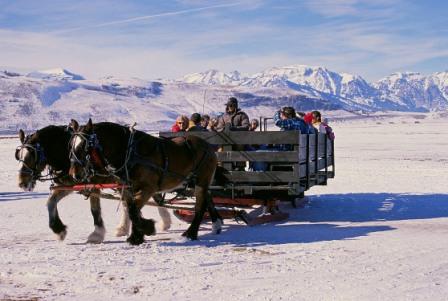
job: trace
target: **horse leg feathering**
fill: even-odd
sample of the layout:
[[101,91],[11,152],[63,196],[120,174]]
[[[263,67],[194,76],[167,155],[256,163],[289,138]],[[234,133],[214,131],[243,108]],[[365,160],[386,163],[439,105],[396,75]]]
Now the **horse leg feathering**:
[[121,204],[122,210],[119,224],[115,230],[115,236],[118,237],[127,236],[129,233],[131,224],[129,216],[128,209],[126,202],[122,201]]
[[[166,208],[162,207],[158,206],[160,207],[157,207],[159,214],[162,219],[162,222],[160,228],[162,231],[166,231],[171,228],[172,219],[171,221],[171,216],[169,212]],[[161,205],[164,199],[162,195],[163,194],[157,193],[153,196],[154,201],[158,204]]]
[[144,242],[144,235],[155,235],[155,222],[151,219],[144,219],[141,215],[140,210],[135,203],[128,203],[129,212],[129,216],[132,222],[132,231],[130,235],[127,240],[131,245],[139,245]]
[[55,189],[49,197],[47,203],[47,207],[49,215],[49,226],[56,235],[59,240],[64,240],[67,234],[66,227],[62,222],[59,216],[58,212],[57,205],[60,200],[72,192],[70,191],[56,191]]
[[104,240],[105,235],[106,231],[104,225],[104,224],[101,213],[101,208],[100,199],[96,196],[94,194],[99,194],[99,190],[94,192],[95,193],[90,195],[90,203],[92,216],[94,220],[95,229],[88,237],[87,242],[90,243],[102,243]]
[[197,184],[195,187],[195,195],[196,199],[195,210],[195,214],[192,222],[189,227],[182,235],[192,240],[198,240],[198,232],[200,224],[203,218],[203,216],[207,207],[207,190]]

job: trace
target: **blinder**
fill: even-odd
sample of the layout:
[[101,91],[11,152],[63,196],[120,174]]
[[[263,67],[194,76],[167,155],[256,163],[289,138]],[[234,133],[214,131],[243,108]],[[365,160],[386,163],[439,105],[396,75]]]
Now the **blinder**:
[[[97,137],[96,133],[88,134],[80,132],[73,134],[71,143],[70,160],[71,164],[79,164],[84,170],[85,178],[88,178],[97,174],[98,173],[95,167],[104,168],[105,164],[103,159],[101,155],[102,151],[102,148]],[[83,145],[77,146],[80,148],[75,150],[75,141],[76,137],[82,140]],[[84,150],[80,153],[80,149]]]
[[15,160],[24,162],[24,158],[20,158],[20,153],[22,149],[27,149],[29,152],[34,154],[34,161],[35,165],[44,164],[46,160],[45,154],[43,148],[38,142],[34,145],[26,143],[25,143],[20,146],[17,147],[15,153]]
[[18,147],[17,146],[15,153],[15,158],[18,162],[20,160],[19,153],[21,149]]
[[[101,149],[99,142],[95,133],[88,135],[81,133],[74,133],[72,137],[72,139],[70,143],[71,147],[70,156],[70,161],[73,163],[77,163],[83,165],[83,166],[87,164],[90,159],[90,155],[93,151],[97,149]],[[84,150],[86,159],[85,162],[79,159],[75,152],[76,152],[74,142],[76,137],[77,137],[84,141],[84,145],[83,150]]]
[[[36,179],[40,177],[41,172],[44,168],[46,164],[46,159],[44,150],[42,146],[38,143],[34,144],[28,143],[24,143],[17,147],[15,152],[15,156],[16,160],[23,163],[24,170],[21,170],[20,173],[26,174],[30,174]],[[23,149],[27,149],[30,155],[34,155],[34,162],[25,162],[25,158],[20,156]],[[38,170],[41,168],[42,170]]]

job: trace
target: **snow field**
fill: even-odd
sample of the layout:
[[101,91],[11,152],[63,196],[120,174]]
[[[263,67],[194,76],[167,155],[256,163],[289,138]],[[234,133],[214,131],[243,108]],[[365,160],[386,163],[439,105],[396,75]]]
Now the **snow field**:
[[[179,236],[188,225],[174,218],[172,229],[147,238],[147,242],[137,247],[128,245],[123,238],[114,238],[113,231],[119,220],[116,201],[106,200],[102,203],[107,232],[105,243],[98,245],[85,244],[86,238],[94,229],[88,202],[78,195],[71,195],[59,203],[59,214],[68,228],[66,241],[57,242],[49,229],[45,204],[49,184],[39,184],[33,193],[19,193],[16,182],[17,166],[13,151],[19,143],[18,139],[0,139],[0,226],[0,299],[77,300],[301,300],[445,300],[448,293],[448,260],[446,253],[448,246],[448,192],[447,181],[448,120],[426,118],[415,124],[412,116],[403,115],[379,120],[367,119],[332,124],[336,134],[336,178],[329,181],[328,186],[313,187],[307,194],[309,202],[304,208],[294,209],[285,203],[282,209],[290,213],[290,219],[283,223],[247,227],[227,220],[222,235],[212,235],[210,223],[202,225],[199,241],[185,241]],[[154,208],[146,207],[142,214],[160,220]]]

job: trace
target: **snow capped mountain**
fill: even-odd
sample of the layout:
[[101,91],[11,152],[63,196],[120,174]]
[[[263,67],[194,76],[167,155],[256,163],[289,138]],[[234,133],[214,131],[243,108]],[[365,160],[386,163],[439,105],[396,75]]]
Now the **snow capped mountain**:
[[437,87],[440,91],[445,99],[448,99],[448,71],[444,71],[446,72],[438,72],[432,75],[432,79],[435,86],[436,85]]
[[[230,84],[253,88],[287,88],[302,92],[307,92],[319,96],[323,93],[339,97],[350,98],[369,98],[378,94],[373,87],[368,84],[362,77],[349,74],[340,74],[331,71],[323,67],[313,67],[302,65],[292,65],[284,67],[274,67],[247,77],[234,77],[230,81],[225,75],[227,74],[214,70],[212,74],[210,71],[185,76],[184,79],[188,79],[188,82],[207,85],[226,85]],[[212,80],[210,75],[213,75]]]
[[11,77],[20,76],[20,74],[15,72],[7,71],[9,70],[3,70],[5,71],[0,71],[0,77],[7,78],[7,77]]
[[113,77],[106,77],[97,81],[91,82],[85,81],[82,85],[82,87],[88,90],[103,92],[115,95],[116,97],[121,96],[134,96],[141,99],[146,98],[151,98],[156,96],[161,93],[161,89],[162,85],[160,82],[156,82],[134,78],[128,79],[121,79]]
[[34,129],[50,124],[65,124],[73,118],[83,122],[91,118],[96,122],[105,120],[123,123],[137,122],[142,129],[156,130],[169,127],[178,114],[189,115],[193,112],[206,112],[215,116],[222,112],[229,96],[236,96],[249,116],[270,116],[272,112],[283,106],[293,106],[302,111],[319,110],[373,111],[384,110],[413,111],[437,111],[448,110],[448,72],[440,72],[427,76],[416,73],[394,73],[373,84],[367,82],[361,76],[331,71],[323,67],[313,67],[302,65],[291,65],[284,67],[276,67],[251,75],[244,76],[237,71],[226,73],[215,70],[187,75],[177,80],[151,81],[133,78],[127,79],[108,77],[97,80],[86,80],[81,76],[61,68],[21,75],[17,73],[5,71],[0,72],[0,131],[15,131],[19,128]]
[[340,87],[340,95],[349,98],[374,98],[378,96],[378,91],[363,79],[362,77],[345,73],[340,74],[342,77],[339,83]]
[[226,73],[213,69],[202,73],[196,73],[190,74],[185,76],[181,79],[179,81],[187,83],[192,83],[210,85],[230,85],[239,84],[242,78],[240,73],[237,71]]
[[27,75],[27,77],[43,79],[50,80],[84,80],[84,77],[81,76],[68,71],[62,68],[54,68],[56,69],[51,69],[47,70],[39,71],[32,72]]
[[276,86],[286,86],[278,83],[285,82],[287,87],[293,84],[297,84],[301,86],[308,86],[318,91],[330,94],[338,94],[340,89],[337,83],[341,81],[341,76],[322,67],[310,67],[302,65],[290,65],[292,66],[270,68],[260,73],[255,74],[243,83],[242,85],[254,87],[259,86],[271,87]]
[[[428,76],[410,72],[404,73],[395,73],[375,83],[369,83],[360,76],[344,73],[333,72],[324,67],[314,67],[303,65],[291,65],[284,67],[274,67],[247,77],[239,77],[238,81],[235,77],[231,82],[223,76],[215,76],[210,80],[211,71],[184,76],[191,82],[206,85],[230,85],[257,89],[264,88],[276,88],[296,91],[311,96],[343,103],[356,109],[379,110],[408,110],[413,111],[446,110],[448,97],[448,72],[441,72]],[[221,75],[226,74],[213,69],[213,75]]]
[[375,84],[376,88],[381,91],[384,98],[394,98],[398,99],[412,110],[426,109],[427,110],[446,110],[448,107],[448,72],[441,72],[428,76],[424,76],[419,73],[411,72],[407,72],[403,73],[394,73],[382,79]]

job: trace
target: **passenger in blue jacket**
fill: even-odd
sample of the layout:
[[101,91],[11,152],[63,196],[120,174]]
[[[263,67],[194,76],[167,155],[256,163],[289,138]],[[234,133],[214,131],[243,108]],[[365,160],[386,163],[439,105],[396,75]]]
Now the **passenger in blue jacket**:
[[291,107],[283,107],[282,109],[276,112],[273,118],[276,126],[280,127],[281,131],[296,130],[300,131],[303,134],[307,134],[311,133],[311,129],[309,127],[304,121],[304,120],[297,117],[296,114],[295,109]]

